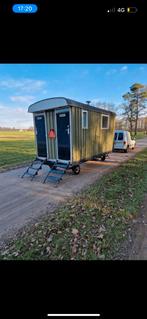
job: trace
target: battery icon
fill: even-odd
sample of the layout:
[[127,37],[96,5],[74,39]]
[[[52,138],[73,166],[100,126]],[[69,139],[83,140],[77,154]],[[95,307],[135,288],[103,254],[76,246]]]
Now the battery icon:
[[128,13],[135,13],[139,10],[135,7],[128,7],[127,10]]

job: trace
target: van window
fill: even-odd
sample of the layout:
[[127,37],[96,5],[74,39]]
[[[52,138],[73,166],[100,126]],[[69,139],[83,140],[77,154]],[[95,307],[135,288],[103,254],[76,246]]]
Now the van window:
[[118,139],[117,138],[117,133],[115,131],[114,140]]
[[118,135],[118,140],[123,140],[123,133],[121,131]]

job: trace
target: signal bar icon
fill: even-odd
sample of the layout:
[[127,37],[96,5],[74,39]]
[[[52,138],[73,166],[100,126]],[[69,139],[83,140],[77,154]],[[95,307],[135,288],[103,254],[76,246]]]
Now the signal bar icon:
[[116,9],[115,6],[114,8],[109,9],[108,8],[107,13],[115,13]]

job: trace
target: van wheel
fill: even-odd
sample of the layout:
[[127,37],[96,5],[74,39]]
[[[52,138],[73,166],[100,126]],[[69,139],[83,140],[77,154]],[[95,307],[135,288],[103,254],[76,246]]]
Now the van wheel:
[[128,151],[128,148],[124,150],[125,153],[129,152]]
[[78,175],[80,172],[80,165],[75,165],[77,166],[73,166],[72,169],[73,173],[76,175]]
[[101,156],[101,161],[105,161],[106,157],[105,153],[104,155]]

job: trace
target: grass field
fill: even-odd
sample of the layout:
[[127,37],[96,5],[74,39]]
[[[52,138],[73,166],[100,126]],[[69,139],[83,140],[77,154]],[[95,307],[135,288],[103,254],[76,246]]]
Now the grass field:
[[35,153],[34,132],[30,131],[0,131],[0,169],[1,169],[14,166],[21,163],[24,163],[33,159],[35,155]]

